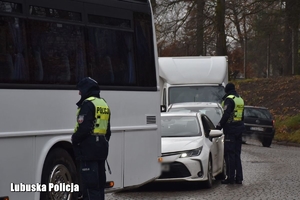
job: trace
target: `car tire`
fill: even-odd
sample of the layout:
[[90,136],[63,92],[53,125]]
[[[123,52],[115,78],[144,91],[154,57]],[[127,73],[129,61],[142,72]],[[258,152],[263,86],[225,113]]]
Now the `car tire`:
[[204,187],[207,188],[211,188],[212,186],[213,180],[213,176],[212,161],[210,156],[209,159],[207,173],[207,179],[204,183]]
[[224,158],[223,161],[223,165],[222,172],[215,177],[216,180],[224,180],[226,177],[226,163]]
[[51,150],[47,156],[45,160],[43,168],[42,173],[41,183],[47,185],[47,192],[40,192],[40,200],[77,200],[78,194],[77,192],[69,192],[57,191],[59,192],[49,191],[48,187],[50,183],[56,184],[61,183],[69,184],[74,183],[78,183],[78,179],[77,174],[76,167],[72,158],[67,151],[61,148],[56,148]]
[[272,143],[273,138],[264,138],[263,137],[262,142],[263,147],[270,147]]

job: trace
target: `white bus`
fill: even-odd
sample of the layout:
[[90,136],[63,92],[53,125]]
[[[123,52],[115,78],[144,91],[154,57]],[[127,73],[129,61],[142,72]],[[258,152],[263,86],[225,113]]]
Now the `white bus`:
[[76,103],[80,97],[76,88],[76,83],[84,77],[89,76],[97,80],[101,88],[100,96],[106,99],[111,109],[112,114],[111,118],[112,132],[108,160],[112,173],[107,173],[107,181],[114,184],[107,192],[133,187],[137,187],[153,180],[160,175],[161,138],[160,133],[160,100],[156,43],[151,7],[148,0],[0,0],[0,199],[21,200],[66,200],[77,199],[76,195],[68,190],[56,190],[47,188],[45,192],[43,187],[51,184],[78,183],[76,165],[70,140],[76,121]]

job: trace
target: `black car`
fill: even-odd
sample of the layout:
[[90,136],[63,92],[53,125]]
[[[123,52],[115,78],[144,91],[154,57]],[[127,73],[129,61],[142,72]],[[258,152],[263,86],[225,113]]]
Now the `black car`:
[[243,142],[246,142],[247,137],[248,138],[252,138],[257,139],[261,142],[264,147],[270,147],[275,134],[275,128],[274,123],[275,121],[273,117],[267,108],[263,107],[249,106],[245,106],[244,109],[244,121],[246,130],[243,134]]

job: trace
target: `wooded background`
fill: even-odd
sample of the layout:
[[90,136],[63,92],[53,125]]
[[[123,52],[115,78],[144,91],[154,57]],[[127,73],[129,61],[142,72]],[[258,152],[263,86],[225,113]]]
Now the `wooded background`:
[[300,74],[299,43],[299,34],[300,0],[191,0],[151,0],[155,20],[158,51],[159,56],[197,56],[201,55],[206,56],[228,56],[229,64],[229,72],[231,79],[240,78],[253,78],[285,76]]

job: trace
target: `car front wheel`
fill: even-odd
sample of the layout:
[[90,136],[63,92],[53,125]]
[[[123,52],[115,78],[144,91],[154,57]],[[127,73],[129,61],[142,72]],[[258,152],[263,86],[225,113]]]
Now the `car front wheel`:
[[223,165],[222,172],[215,177],[216,180],[224,180],[226,177],[226,163],[224,158],[223,161]]
[[204,183],[204,187],[206,188],[210,188],[212,187],[213,179],[212,164],[211,157],[209,157],[208,167],[207,172],[207,179]]

